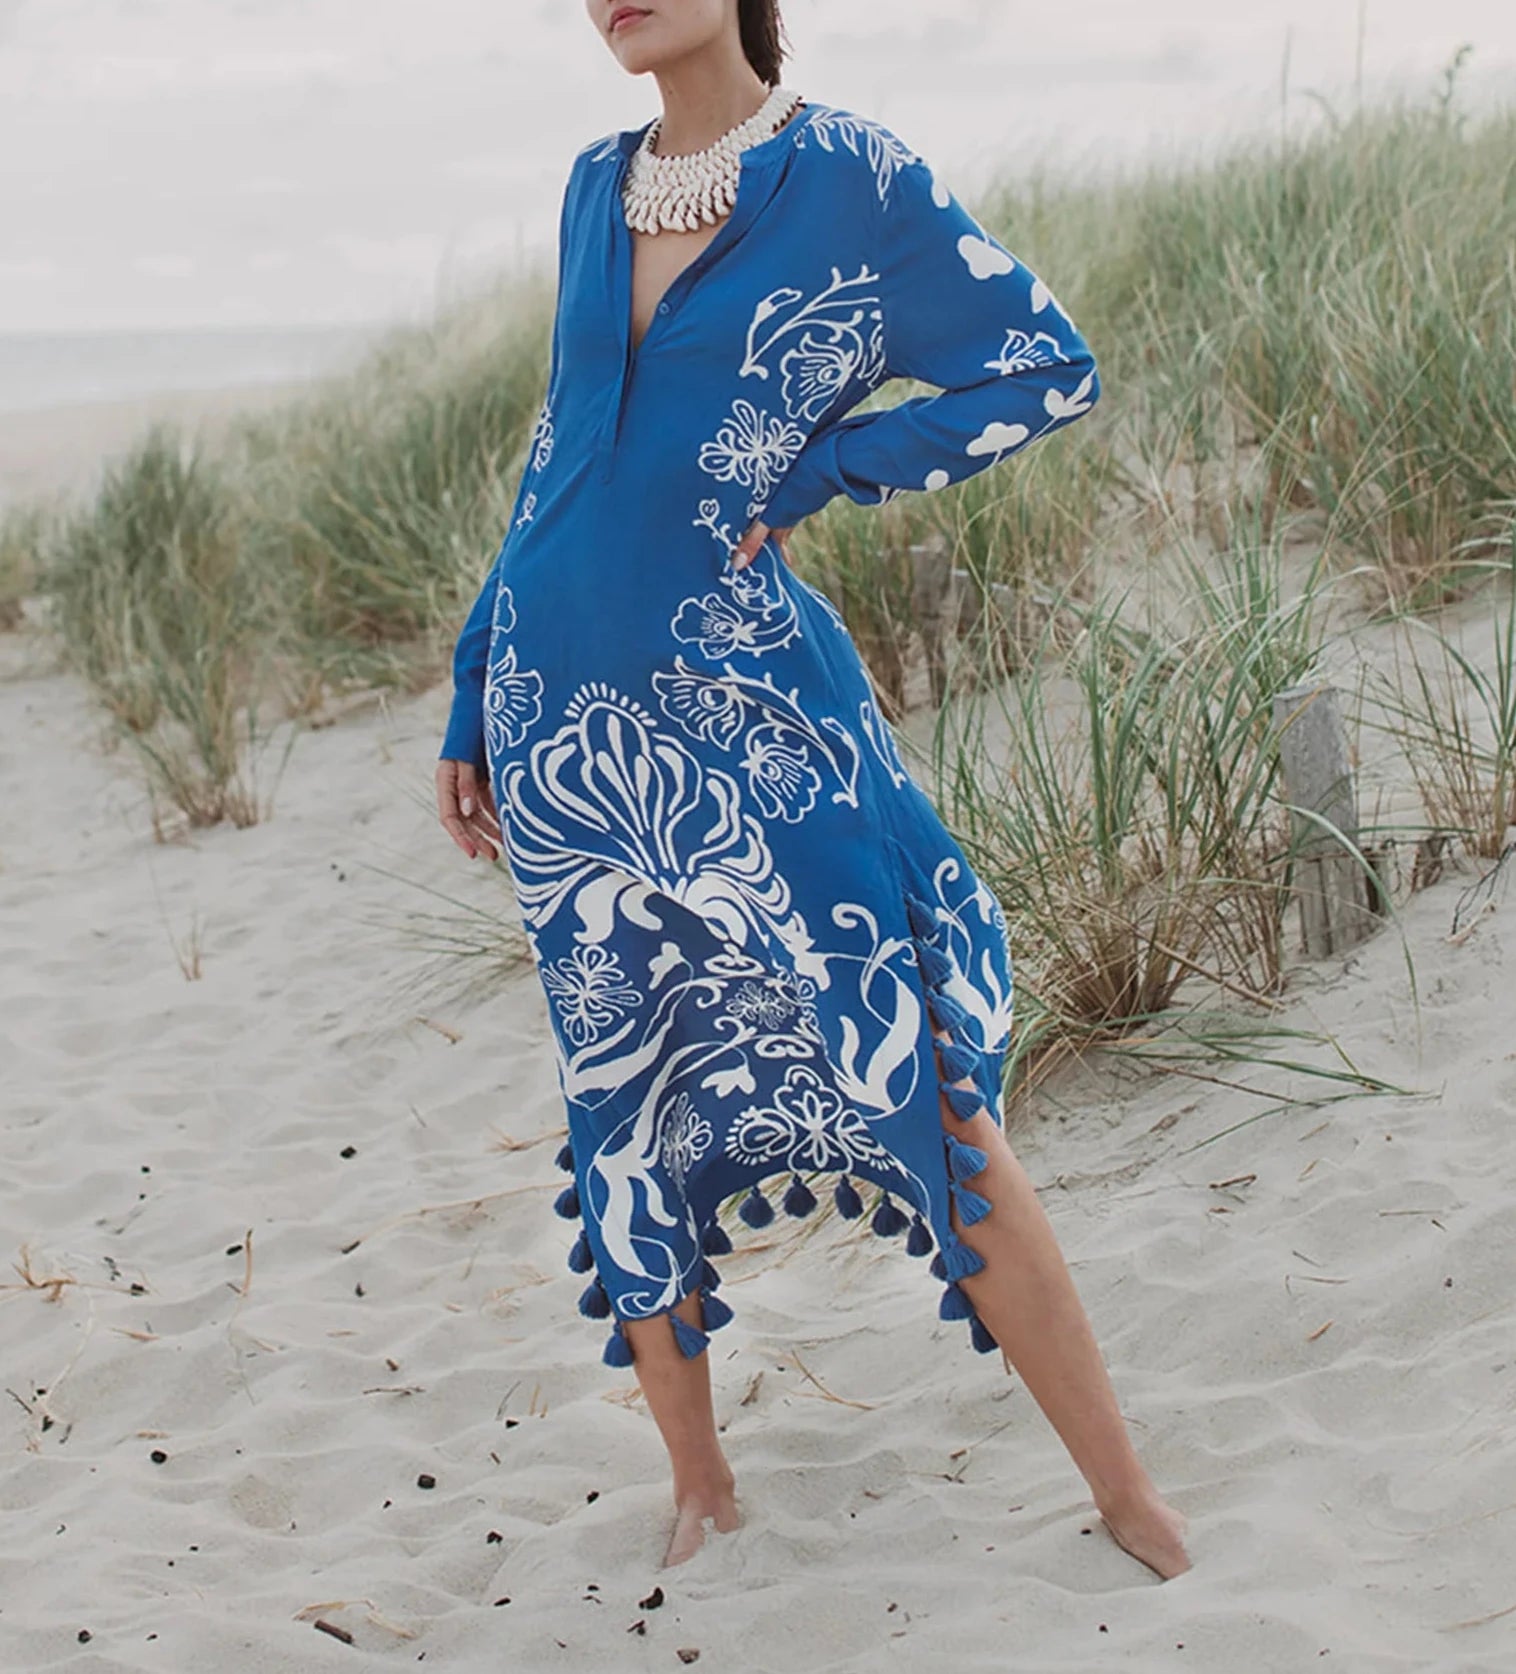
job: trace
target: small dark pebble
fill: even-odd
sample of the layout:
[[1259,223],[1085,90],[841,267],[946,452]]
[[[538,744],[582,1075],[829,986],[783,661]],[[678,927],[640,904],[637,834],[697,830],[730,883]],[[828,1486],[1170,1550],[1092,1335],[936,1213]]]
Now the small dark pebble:
[[646,1623],[644,1619],[639,1619],[627,1627],[627,1633],[634,1633],[645,1636],[647,1631]]
[[638,1608],[643,1609],[655,1609],[661,1607],[665,1601],[665,1596],[661,1586],[656,1586],[651,1593],[638,1601]]
[[355,1295],[361,1298],[366,1294],[363,1286],[360,1282],[355,1285]]
[[229,1256],[237,1254],[241,1252],[243,1247],[239,1242],[228,1247],[225,1252]]
[[78,1643],[88,1643],[93,1637],[89,1629],[79,1629],[77,1636]]
[[598,1591],[599,1588],[597,1583],[586,1583],[586,1591]]
[[1109,1630],[1107,1624],[1101,1623],[1098,1627],[1098,1631],[1106,1634]]
[[436,1485],[436,1478],[428,1473],[423,1473],[418,1476],[417,1485],[422,1489],[433,1489]]
[[687,1647],[677,1649],[676,1653],[682,1663],[690,1664],[698,1660],[700,1656],[699,1648]]
[[486,1537],[487,1544],[493,1544],[502,1542],[503,1537],[499,1531],[490,1530]]
[[503,1597],[493,1601],[496,1607],[504,1605],[508,1605],[511,1601],[509,1597]]
[[349,1159],[357,1155],[356,1147],[352,1145],[348,1145],[341,1150],[340,1156],[345,1159]]
[[167,1461],[168,1455],[162,1449],[156,1449],[151,1452],[150,1457],[155,1464],[162,1464]]
[[141,1282],[132,1282],[129,1293],[133,1295],[142,1295],[146,1293],[146,1288]]
[[150,1165],[145,1164],[140,1166],[140,1171],[145,1174],[150,1173],[151,1172]]
[[514,1418],[508,1418],[504,1420],[504,1425],[507,1429],[517,1427],[521,1421]]
[[599,1497],[599,1490],[592,1490],[586,1494],[586,1503],[594,1503]]

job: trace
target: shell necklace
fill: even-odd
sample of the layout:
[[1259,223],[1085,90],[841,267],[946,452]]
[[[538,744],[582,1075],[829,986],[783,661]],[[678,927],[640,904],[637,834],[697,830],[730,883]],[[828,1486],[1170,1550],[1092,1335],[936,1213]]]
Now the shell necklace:
[[622,191],[623,212],[629,228],[652,234],[664,229],[693,230],[728,213],[735,202],[740,171],[739,153],[776,133],[793,109],[804,102],[797,92],[776,84],[758,110],[749,118],[733,127],[701,152],[660,157],[651,150],[661,130],[662,116],[656,118],[631,156]]

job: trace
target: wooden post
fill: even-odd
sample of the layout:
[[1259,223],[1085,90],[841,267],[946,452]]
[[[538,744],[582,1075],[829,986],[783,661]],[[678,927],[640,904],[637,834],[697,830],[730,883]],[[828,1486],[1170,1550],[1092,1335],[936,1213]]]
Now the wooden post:
[[940,708],[946,693],[946,642],[959,617],[959,572],[952,569],[948,542],[940,532],[934,532],[926,541],[912,544],[909,549],[912,572],[912,607],[927,659],[932,704]]
[[[1321,684],[1292,687],[1275,695],[1273,710],[1287,800],[1297,808],[1313,810],[1355,844],[1359,843],[1356,792],[1345,729],[1335,688]],[[1305,951],[1314,958],[1341,952],[1365,939],[1377,925],[1370,907],[1370,882],[1359,863],[1330,832],[1298,812],[1292,816],[1294,843],[1294,875]]]

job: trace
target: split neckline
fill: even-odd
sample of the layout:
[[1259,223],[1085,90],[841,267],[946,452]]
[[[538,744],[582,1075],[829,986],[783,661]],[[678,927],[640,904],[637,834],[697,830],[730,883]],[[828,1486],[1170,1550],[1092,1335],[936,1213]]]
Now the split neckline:
[[623,370],[613,433],[619,430],[619,414],[626,386],[649,338],[657,328],[660,318],[668,314],[675,291],[687,286],[739,232],[751,214],[750,195],[744,188],[757,172],[778,161],[796,141],[798,131],[823,107],[808,102],[791,115],[784,125],[767,138],[738,152],[739,172],[735,201],[707,243],[671,278],[654,305],[649,322],[640,339],[633,340],[632,306],[634,234],[626,224],[621,201],[621,188],[630,157],[657,118],[651,118],[639,127],[618,132],[619,159],[609,194],[609,208],[615,223],[612,236],[616,243],[611,266],[616,278],[615,297],[623,348]]

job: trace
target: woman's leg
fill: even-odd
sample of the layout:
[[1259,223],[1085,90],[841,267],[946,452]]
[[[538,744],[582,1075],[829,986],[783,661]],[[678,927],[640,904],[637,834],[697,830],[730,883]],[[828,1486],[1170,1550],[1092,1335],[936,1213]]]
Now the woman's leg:
[[[722,1452],[714,1420],[709,1350],[687,1360],[677,1345],[669,1318],[622,1321],[622,1328],[633,1353],[634,1367],[645,1396],[672,1461],[676,1522],[663,1560],[665,1567],[684,1561],[701,1547],[704,1537],[703,1519],[711,1516],[719,1533],[737,1529],[741,1520],[734,1499],[734,1476]],[[674,1311],[697,1329],[703,1324],[698,1290],[676,1303]]]
[[[1163,1502],[1134,1451],[1091,1328],[1045,1212],[1028,1177],[993,1118],[983,1107],[965,1122],[941,1100],[943,1128],[987,1153],[986,1169],[972,1178],[972,1188],[991,1202],[990,1214],[965,1228],[954,1205],[949,1218],[955,1232],[985,1259],[984,1269],[959,1281],[980,1319],[1000,1345],[1086,1478],[1104,1522],[1118,1543],[1166,1579],[1192,1566],[1181,1539],[1188,1520]],[[958,1084],[973,1090],[972,1079]]]

